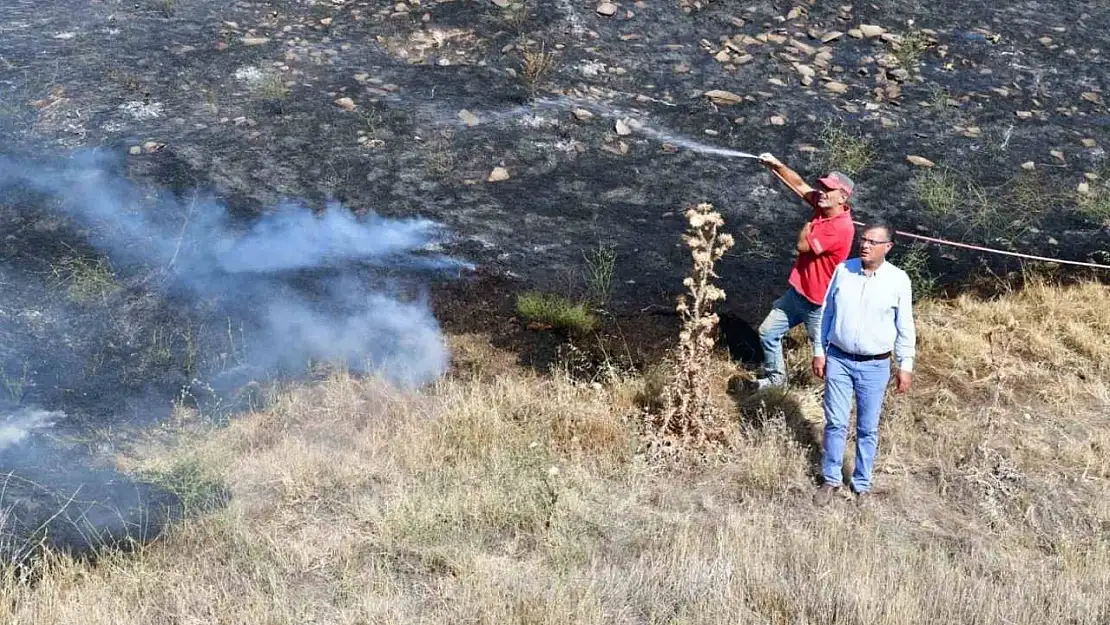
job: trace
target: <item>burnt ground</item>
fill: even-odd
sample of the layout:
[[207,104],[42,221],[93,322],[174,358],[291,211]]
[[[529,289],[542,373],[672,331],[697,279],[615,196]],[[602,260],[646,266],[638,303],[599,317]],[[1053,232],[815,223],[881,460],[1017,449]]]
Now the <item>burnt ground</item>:
[[[123,155],[125,176],[141,185],[181,194],[210,189],[247,221],[285,198],[298,198],[318,208],[334,198],[359,214],[370,210],[389,217],[424,216],[444,224],[454,237],[443,249],[478,269],[434,285],[436,316],[449,332],[488,332],[532,363],[547,361],[563,342],[557,337],[529,330],[512,314],[512,296],[526,288],[580,292],[585,255],[602,246],[616,253],[607,334],[646,363],[672,333],[671,308],[686,267],[682,209],[695,202],[712,202],[723,214],[738,243],[719,269],[728,298],[722,309],[738,357],[750,357],[751,330],[783,288],[794,236],[806,216],[800,204],[751,160],[721,158],[681,146],[683,139],[750,152],[771,151],[811,179],[842,153],[821,134],[828,124],[864,139],[874,155],[858,174],[857,215],[890,217],[902,229],[1064,258],[1106,260],[1106,216],[1078,205],[1077,184],[1100,187],[1110,138],[1107,32],[1110,15],[1104,0],[994,3],[979,0],[832,5],[729,1],[621,3],[609,18],[580,0],[531,0],[502,8],[489,1],[453,0],[443,2],[132,0],[34,2],[15,0],[0,6],[0,153],[14,159],[65,159],[74,149],[97,148]],[[33,336],[35,345],[6,356],[5,379],[24,362],[48,361],[65,365],[13,379],[21,400],[63,410],[94,452],[113,438],[100,435],[104,423],[157,422],[168,410],[167,398],[188,385],[185,327],[204,327],[205,312],[152,296],[141,270],[118,275],[123,288],[94,308],[73,302],[56,276],[67,259],[98,257],[82,233],[40,207],[8,202],[4,214],[6,271],[19,274],[4,303],[9,342]],[[905,160],[912,153],[975,183],[976,201],[949,212],[929,210],[911,181],[926,170]],[[941,282],[961,280],[984,266],[998,272],[1017,267],[1009,260],[925,247],[918,257]],[[551,69],[530,85],[525,60],[550,53]],[[224,333],[211,331],[211,359],[228,352]],[[885,36],[855,36],[861,23],[881,26]],[[736,102],[705,97],[709,89],[735,93]],[[635,119],[629,135],[615,132],[616,119]],[[86,346],[90,335],[131,338]],[[509,180],[486,181],[494,167],[505,167]],[[158,327],[172,328],[170,339],[151,338]]]

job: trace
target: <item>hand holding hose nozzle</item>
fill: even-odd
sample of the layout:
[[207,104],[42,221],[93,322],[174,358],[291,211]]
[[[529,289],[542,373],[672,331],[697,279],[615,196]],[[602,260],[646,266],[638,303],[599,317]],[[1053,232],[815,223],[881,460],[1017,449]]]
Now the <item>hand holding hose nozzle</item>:
[[772,154],[768,152],[763,152],[758,157],[759,161],[762,165],[770,167],[779,167],[783,166],[782,162]]

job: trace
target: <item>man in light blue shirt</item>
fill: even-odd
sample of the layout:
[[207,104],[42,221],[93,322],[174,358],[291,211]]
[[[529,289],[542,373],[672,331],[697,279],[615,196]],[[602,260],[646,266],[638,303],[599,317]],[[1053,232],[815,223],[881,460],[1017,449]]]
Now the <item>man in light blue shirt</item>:
[[813,373],[825,381],[824,411],[826,419],[822,461],[824,483],[813,498],[817,505],[826,505],[843,483],[842,462],[854,394],[857,408],[856,454],[851,486],[858,499],[870,492],[872,468],[878,441],[879,419],[886,388],[891,376],[890,357],[892,351],[898,364],[896,391],[902,394],[911,386],[916,339],[912,308],[912,283],[904,271],[884,259],[893,245],[894,230],[887,224],[875,221],[864,228],[860,241],[860,255],[837,265],[825,296],[820,349],[814,345]]

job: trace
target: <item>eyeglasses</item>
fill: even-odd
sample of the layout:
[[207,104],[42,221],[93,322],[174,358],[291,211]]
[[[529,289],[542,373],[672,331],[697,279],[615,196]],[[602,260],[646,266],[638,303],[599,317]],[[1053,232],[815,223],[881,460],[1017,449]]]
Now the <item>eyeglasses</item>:
[[871,245],[875,246],[890,243],[890,240],[878,240],[862,237],[858,240],[860,240],[861,245]]

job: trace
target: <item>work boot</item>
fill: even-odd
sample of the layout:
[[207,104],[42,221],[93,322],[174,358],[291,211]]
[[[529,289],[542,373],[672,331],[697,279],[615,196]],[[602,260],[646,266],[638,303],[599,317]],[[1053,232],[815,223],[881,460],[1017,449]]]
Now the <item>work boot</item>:
[[823,507],[829,504],[834,494],[838,491],[838,486],[828,483],[824,483],[817,491],[814,495],[813,500],[814,506]]

